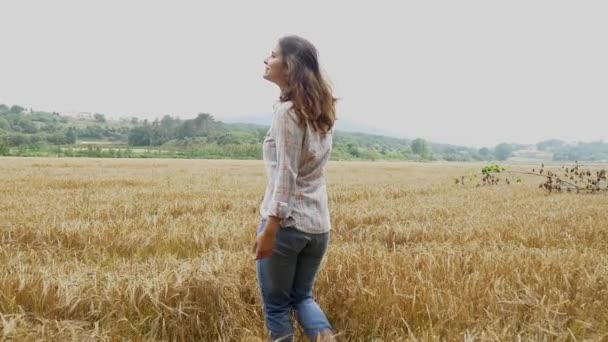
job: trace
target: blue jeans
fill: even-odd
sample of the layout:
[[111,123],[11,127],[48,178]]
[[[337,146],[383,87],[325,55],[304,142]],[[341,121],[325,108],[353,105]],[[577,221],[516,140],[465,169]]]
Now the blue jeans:
[[[311,234],[300,231],[292,227],[281,227],[277,233],[274,254],[267,258],[257,261],[257,270],[258,280],[261,291],[266,325],[270,331],[272,340],[280,339],[280,341],[293,341],[293,326],[290,316],[291,309],[296,310],[298,321],[309,338],[314,339],[319,333],[328,331],[332,328],[326,316],[314,299],[312,290],[319,267],[328,245],[329,239],[329,233],[319,234]],[[258,230],[258,234],[263,231],[266,220],[262,219]]]

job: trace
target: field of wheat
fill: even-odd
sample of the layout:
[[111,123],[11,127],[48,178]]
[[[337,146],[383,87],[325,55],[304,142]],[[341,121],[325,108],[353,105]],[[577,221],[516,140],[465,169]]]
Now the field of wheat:
[[[0,158],[0,340],[99,341],[148,340],[185,341],[266,341],[251,246],[259,218],[258,209],[266,182],[262,161],[250,161]],[[454,185],[454,177],[481,168],[482,164],[446,164],[331,162],[328,168],[328,185],[333,226],[330,247],[319,276],[315,294],[343,341],[464,340],[595,340],[608,339],[608,194],[548,193],[537,186],[542,179],[523,177],[523,183],[483,187]]]

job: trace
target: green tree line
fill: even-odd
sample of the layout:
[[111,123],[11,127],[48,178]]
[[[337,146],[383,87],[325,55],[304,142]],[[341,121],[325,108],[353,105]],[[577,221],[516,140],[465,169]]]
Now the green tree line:
[[[109,157],[148,157],[260,159],[262,142],[268,130],[267,126],[251,124],[229,124],[216,120],[211,114],[201,113],[191,119],[182,119],[168,115],[152,120],[135,118],[115,120],[108,120],[104,114],[96,113],[87,119],[77,119],[54,112],[35,111],[17,105],[9,106],[0,103],[0,155],[43,155]],[[504,142],[493,147],[476,148],[429,142],[423,138],[407,139],[360,133],[335,131],[332,160],[352,160],[481,161],[506,160],[517,150],[524,147]],[[554,139],[538,143],[536,147],[541,151],[551,152],[554,160],[608,160],[608,145],[602,142],[570,144]]]

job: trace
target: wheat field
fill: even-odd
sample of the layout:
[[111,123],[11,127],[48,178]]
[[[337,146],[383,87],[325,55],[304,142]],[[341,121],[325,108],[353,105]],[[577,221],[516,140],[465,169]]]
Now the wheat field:
[[[259,218],[258,209],[266,182],[262,161],[149,160],[100,159],[0,158],[0,341],[266,341],[251,246]],[[454,185],[454,177],[481,168],[482,164],[357,162],[331,162],[328,168],[328,185],[333,226],[330,246],[317,283],[315,295],[335,327],[340,341],[465,340],[608,340],[608,194],[548,193],[538,188],[539,179],[524,177],[521,184],[482,187]]]

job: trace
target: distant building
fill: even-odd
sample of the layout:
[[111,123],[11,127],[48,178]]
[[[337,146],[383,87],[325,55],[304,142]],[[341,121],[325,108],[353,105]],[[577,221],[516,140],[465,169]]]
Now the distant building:
[[92,120],[95,118],[94,117],[93,113],[89,112],[62,112],[61,115],[64,116],[70,117],[77,120]]

